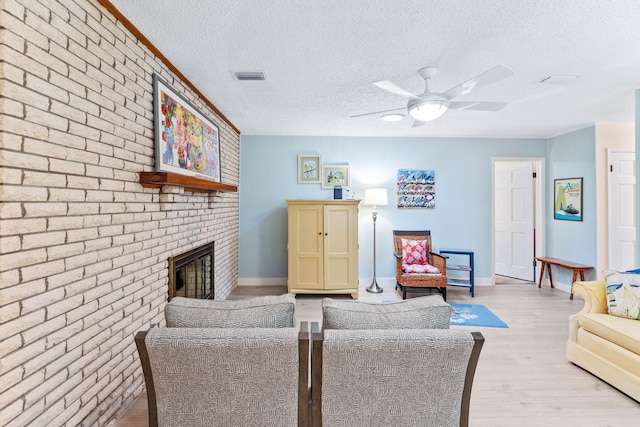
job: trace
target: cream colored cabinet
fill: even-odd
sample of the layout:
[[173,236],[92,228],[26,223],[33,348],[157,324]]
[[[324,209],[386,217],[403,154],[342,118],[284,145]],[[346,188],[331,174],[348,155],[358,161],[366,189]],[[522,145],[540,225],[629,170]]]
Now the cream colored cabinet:
[[354,299],[358,299],[358,208],[359,200],[287,200],[288,208],[288,292],[294,294],[300,293],[313,294],[351,294]]

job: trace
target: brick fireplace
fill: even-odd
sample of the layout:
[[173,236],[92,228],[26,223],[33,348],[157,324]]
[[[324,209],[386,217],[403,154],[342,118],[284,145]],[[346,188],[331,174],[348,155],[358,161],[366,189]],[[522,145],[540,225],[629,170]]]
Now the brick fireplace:
[[191,298],[208,299],[214,299],[214,242],[212,242],[192,250],[173,257],[169,257],[169,300],[176,296]]
[[211,276],[209,295],[224,299],[238,282],[239,193],[227,191],[192,191],[178,184],[147,188],[141,185],[141,173],[154,171],[155,155],[152,98],[152,74],[156,72],[220,127],[221,182],[235,187],[239,184],[240,132],[192,88],[164,59],[131,31],[99,0],[40,2],[15,0],[0,3],[4,26],[0,55],[4,60],[0,81],[0,158],[4,159],[0,171],[0,231],[0,408],[0,426],[39,425],[110,425],[143,390],[142,374],[133,336],[138,331],[164,325],[164,307],[168,298],[168,259],[215,241],[215,257],[210,258]]

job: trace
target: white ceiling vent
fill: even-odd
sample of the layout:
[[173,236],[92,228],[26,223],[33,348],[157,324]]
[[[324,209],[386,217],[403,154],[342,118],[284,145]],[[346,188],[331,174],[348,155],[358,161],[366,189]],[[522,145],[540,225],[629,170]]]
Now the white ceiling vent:
[[262,81],[266,80],[266,74],[262,71],[236,71],[232,73],[237,81]]
[[581,77],[580,75],[549,75],[540,80],[539,83],[554,84],[565,84],[575,80]]

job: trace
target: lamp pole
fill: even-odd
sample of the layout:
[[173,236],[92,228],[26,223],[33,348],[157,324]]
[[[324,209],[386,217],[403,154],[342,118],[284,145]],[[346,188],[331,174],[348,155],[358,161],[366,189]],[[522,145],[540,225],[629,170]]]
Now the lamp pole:
[[377,284],[376,275],[376,221],[378,213],[375,204],[372,209],[373,231],[373,278],[370,286],[366,288],[366,291],[373,293],[380,293],[384,290]]

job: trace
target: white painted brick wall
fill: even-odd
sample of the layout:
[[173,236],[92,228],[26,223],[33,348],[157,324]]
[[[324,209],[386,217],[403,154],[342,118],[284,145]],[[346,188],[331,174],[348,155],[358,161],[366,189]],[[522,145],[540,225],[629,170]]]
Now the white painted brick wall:
[[237,283],[239,206],[237,193],[191,193],[178,186],[144,190],[139,183],[139,172],[154,170],[152,76],[155,71],[220,126],[223,183],[239,185],[239,135],[200,100],[95,0],[55,1],[10,0],[0,3],[0,162],[0,426],[46,425],[57,426],[109,425],[128,408],[144,385],[133,337],[136,332],[164,322],[163,312],[167,297],[167,258],[215,240],[215,297],[225,298]]

